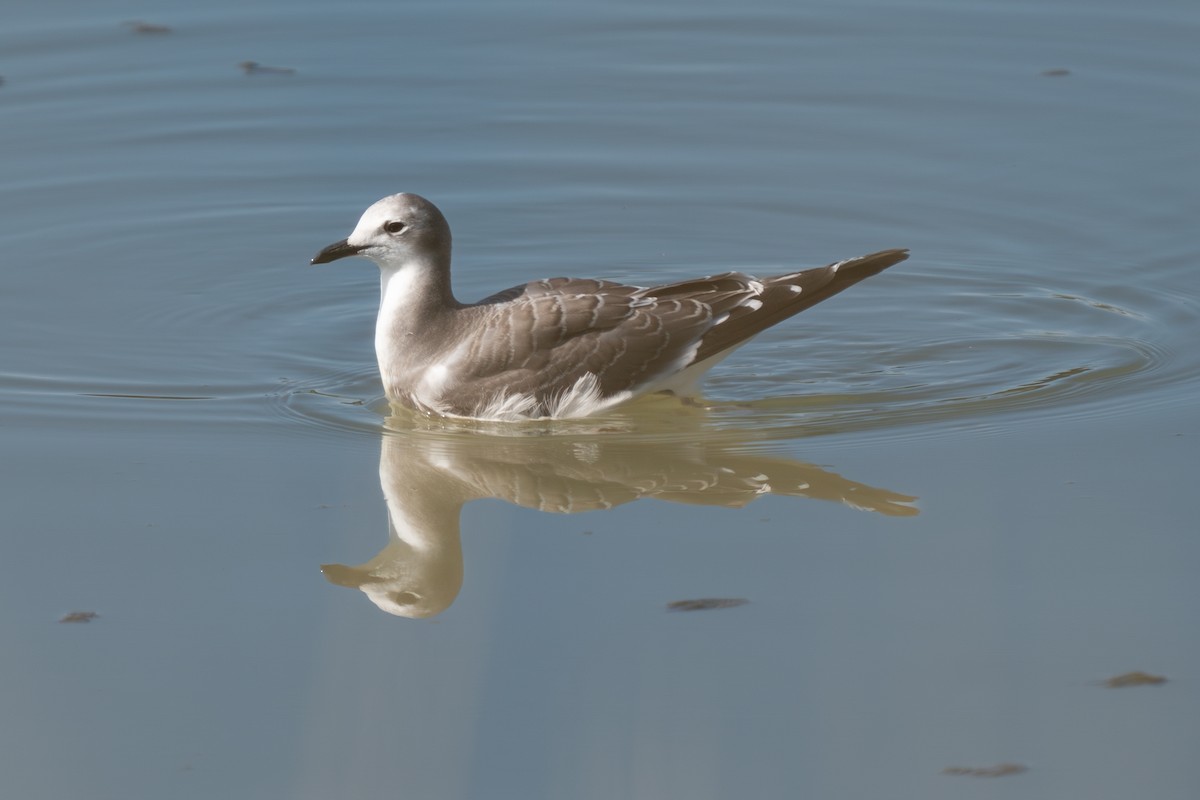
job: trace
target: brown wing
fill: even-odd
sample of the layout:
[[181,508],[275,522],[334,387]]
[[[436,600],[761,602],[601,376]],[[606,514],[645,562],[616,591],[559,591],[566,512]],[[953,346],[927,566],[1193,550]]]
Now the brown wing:
[[697,342],[712,325],[715,311],[705,299],[680,295],[663,298],[648,296],[648,290],[604,281],[555,278],[504,291],[462,312],[477,316],[476,333],[466,343],[461,364],[471,365],[463,376],[475,391],[485,394],[530,394],[541,400],[560,394],[589,372],[597,377],[602,394],[607,395],[631,389],[651,377],[681,369],[691,362]]
[[854,258],[826,266],[761,279],[762,290],[755,298],[759,303],[743,302],[731,310],[727,319],[714,327],[704,336],[696,355],[696,361],[703,361],[743,342],[772,326],[908,258],[908,250],[892,249]]
[[625,391],[657,377],[668,375],[742,343],[761,331],[908,257],[905,250],[889,250],[818,268],[761,279],[739,273],[728,273],[645,289],[599,280],[557,278],[508,289],[462,311],[477,318],[467,327],[476,331],[464,344],[460,365],[468,365],[461,379],[482,394],[529,394],[541,402],[563,392],[588,373],[596,376],[604,396]]

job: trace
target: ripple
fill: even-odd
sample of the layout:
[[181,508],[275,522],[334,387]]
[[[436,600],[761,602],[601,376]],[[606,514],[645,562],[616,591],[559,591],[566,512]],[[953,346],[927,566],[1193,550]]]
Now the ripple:
[[[864,440],[961,430],[998,431],[1027,423],[1127,413],[1165,403],[1186,401],[1200,368],[1186,335],[1200,318],[1194,298],[1130,286],[1082,285],[1070,274],[1054,279],[1013,264],[971,272],[949,264],[892,281],[893,292],[881,301],[878,293],[857,306],[847,302],[774,329],[718,368],[707,384],[707,398],[695,408],[669,398],[651,398],[590,420],[488,425],[413,418],[412,425],[449,431],[464,430],[495,435],[539,435],[564,432],[653,436],[669,442],[695,435],[698,418],[710,436],[754,442],[843,433],[870,433]],[[376,430],[388,411],[372,366],[340,372],[327,363],[323,376],[287,392],[279,409],[284,415],[327,430]]]
[[[851,83],[834,95],[808,86],[799,105],[827,112],[798,116],[794,83],[770,84],[774,61],[735,58],[713,71],[684,51],[665,63],[657,31],[675,30],[656,17],[645,49],[625,53],[630,75],[706,76],[703,95],[681,93],[664,106],[661,90],[580,97],[568,81],[554,103],[544,93],[447,103],[456,87],[476,87],[471,61],[451,61],[438,80],[410,87],[412,102],[438,101],[437,129],[405,128],[425,144],[425,156],[405,180],[433,184],[460,205],[463,263],[479,252],[490,270],[463,270],[458,283],[477,295],[598,256],[604,266],[568,271],[641,281],[650,270],[666,279],[746,265],[802,222],[805,250],[844,256],[844,241],[912,246],[911,262],[767,333],[716,369],[699,408],[655,399],[595,420],[515,426],[498,435],[584,430],[686,439],[699,423],[714,435],[755,441],[858,431],[860,440],[1133,413],[1193,399],[1199,370],[1196,296],[1165,289],[1188,285],[1197,256],[1189,243],[1163,234],[1187,227],[1190,195],[1160,163],[1186,116],[1186,83],[1184,64],[1130,65],[1127,76],[1146,88],[1125,102],[1173,110],[1131,151],[1115,133],[1108,146],[1134,160],[1122,191],[1113,192],[1106,149],[1077,162],[1065,157],[1112,118],[1110,97],[1080,63],[1069,81],[1042,82],[1022,63],[1022,89],[985,95],[951,75],[906,86],[900,94],[877,95],[873,85]],[[313,249],[338,235],[336,220],[379,175],[380,154],[394,152],[393,129],[405,119],[381,116],[365,127],[353,109],[391,107],[363,102],[391,79],[314,58],[289,82],[246,81],[232,65],[256,55],[257,25],[206,11],[161,40],[134,36],[117,21],[25,28],[13,52],[23,76],[5,87],[10,137],[19,134],[28,151],[4,185],[12,210],[9,253],[19,263],[39,263],[47,240],[69,270],[53,282],[38,270],[14,270],[5,287],[18,318],[0,399],[21,418],[50,414],[110,421],[301,426],[321,435],[375,433],[389,413],[375,371],[370,329],[375,306],[373,268],[303,271]],[[741,159],[729,157],[730,128],[696,126],[713,136],[675,136],[679,119],[710,119],[718,109],[752,110],[758,122]],[[738,48],[760,48],[776,20],[763,18],[733,38],[719,20],[701,20],[696,32]],[[494,151],[446,131],[473,131],[481,103],[504,123],[489,130]],[[632,117],[645,126],[627,141],[662,140],[668,147],[622,146],[614,133]],[[981,76],[1011,88],[1012,62],[996,61]],[[896,108],[885,140],[865,121]],[[766,42],[781,60],[794,52],[784,37]],[[695,186],[746,186],[719,199]],[[746,77],[763,78],[756,96],[746,95]],[[330,112],[313,124],[313,99]],[[1053,128],[1040,124],[1048,107],[1057,113]],[[553,180],[525,181],[550,166]],[[722,225],[698,224],[719,209]],[[46,303],[60,281],[70,289]]]
[[[945,256],[938,262],[882,279],[769,331],[720,366],[709,378],[703,403],[688,407],[671,398],[653,398],[590,420],[502,426],[468,425],[466,429],[495,435],[541,435],[552,433],[628,434],[676,442],[695,436],[698,427],[716,439],[754,443],[853,432],[859,441],[970,430],[998,432],[1033,423],[1144,412],[1161,404],[1191,402],[1200,370],[1200,358],[1190,336],[1200,318],[1196,297],[1148,288],[1174,284],[1154,271],[1178,269],[1174,258],[1142,270],[1139,284],[1102,282],[1081,273],[994,261],[983,265]],[[376,435],[389,413],[375,368],[370,336],[374,286],[370,271],[307,273],[302,282],[284,265],[241,273],[231,269],[219,285],[189,284],[181,298],[144,305],[124,316],[127,324],[93,340],[104,358],[67,366],[60,375],[18,370],[3,377],[0,400],[23,419],[45,415],[181,425],[299,424],[321,435]],[[426,419],[423,427],[460,430],[460,424]],[[50,340],[48,330],[30,328],[29,340]]]

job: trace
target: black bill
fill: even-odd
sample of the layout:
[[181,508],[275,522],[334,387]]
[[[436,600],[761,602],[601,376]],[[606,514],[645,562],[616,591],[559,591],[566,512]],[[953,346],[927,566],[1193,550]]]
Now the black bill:
[[350,245],[345,239],[330,245],[322,249],[311,261],[313,265],[329,263],[342,258],[357,255],[365,248],[358,246]]

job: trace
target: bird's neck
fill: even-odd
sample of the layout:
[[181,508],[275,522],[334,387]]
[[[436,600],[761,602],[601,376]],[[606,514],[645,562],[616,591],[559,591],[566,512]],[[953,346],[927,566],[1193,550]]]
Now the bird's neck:
[[428,318],[460,306],[453,296],[450,284],[449,270],[439,264],[415,261],[396,266],[381,266],[381,287],[379,321],[388,320],[389,324],[407,321],[409,325],[420,327]]
[[445,265],[427,262],[409,262],[399,265],[381,266],[381,295],[376,327],[375,344],[381,372],[386,380],[400,380],[414,359],[419,357],[429,333],[441,327],[445,315],[462,306],[454,298],[451,290],[449,272]]

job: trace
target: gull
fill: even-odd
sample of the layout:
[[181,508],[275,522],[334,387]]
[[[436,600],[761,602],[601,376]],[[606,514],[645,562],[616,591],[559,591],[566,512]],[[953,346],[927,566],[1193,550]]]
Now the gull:
[[469,304],[456,300],[451,287],[451,231],[446,218],[433,203],[416,194],[400,192],[369,206],[348,238],[325,247],[310,262],[316,265],[359,254],[375,261],[381,272],[381,296],[374,337],[380,376],[389,400],[427,414],[485,420],[560,419],[586,417],[649,393],[672,393],[688,399],[696,395],[700,378],[718,362],[759,333],[908,257],[906,249],[891,249],[811,269],[760,278],[734,271],[660,286],[642,287],[595,279],[551,278],[516,286]]

